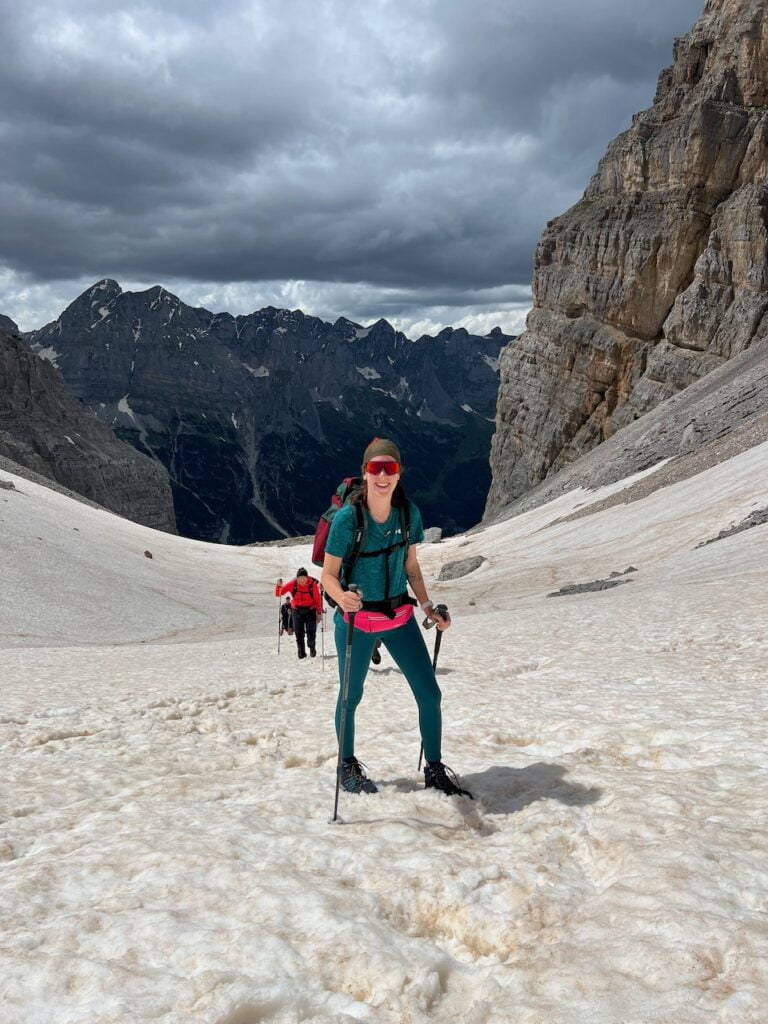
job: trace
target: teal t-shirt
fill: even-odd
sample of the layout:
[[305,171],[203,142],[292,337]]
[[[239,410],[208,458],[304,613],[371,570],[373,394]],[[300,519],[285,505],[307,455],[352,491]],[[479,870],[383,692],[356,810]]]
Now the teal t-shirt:
[[[353,582],[361,589],[364,601],[380,601],[385,599],[386,582],[385,557],[388,561],[390,579],[389,596],[395,596],[407,591],[403,549],[399,547],[387,555],[370,558],[358,558],[352,570],[351,578],[344,582],[348,585]],[[326,553],[344,559],[352,549],[356,523],[356,513],[354,507],[348,504],[343,506],[333,518],[326,545]],[[367,531],[362,551],[375,551],[388,547],[402,539],[400,513],[394,506],[387,521],[383,524],[376,523],[367,511]],[[422,517],[416,505],[410,500],[410,546],[424,541],[424,531]]]

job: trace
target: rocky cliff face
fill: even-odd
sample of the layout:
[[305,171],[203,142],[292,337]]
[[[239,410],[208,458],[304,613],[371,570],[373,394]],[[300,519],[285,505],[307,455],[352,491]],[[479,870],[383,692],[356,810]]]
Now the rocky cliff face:
[[70,394],[60,376],[50,363],[34,355],[20,337],[0,329],[0,455],[95,502],[108,509],[139,523],[170,532],[176,532],[171,492],[167,474],[162,467],[120,440]]
[[115,281],[103,280],[79,297],[55,322],[29,336],[31,347],[58,367],[71,390],[120,436],[169,469],[180,532],[188,536],[238,543],[312,531],[340,477],[357,472],[362,451],[374,435],[390,436],[401,442],[407,463],[407,485],[428,519],[450,532],[478,522],[490,481],[488,458],[498,384],[498,355],[508,338],[498,331],[483,339],[451,328],[413,343],[383,320],[366,329],[343,318],[331,324],[298,312],[268,308],[240,317],[192,308],[159,286],[142,293],[123,292]]
[[585,499],[580,515],[648,493],[656,487],[701,472],[717,462],[768,440],[768,338],[764,338],[683,390],[672,396],[567,467],[550,476],[504,509],[498,518],[506,518],[539,506],[577,488],[592,490],[627,478],[667,460],[665,465],[595,505]]
[[632,127],[611,144],[582,200],[545,229],[535,255],[534,304],[525,333],[502,353],[496,432],[491,453],[493,480],[485,515],[490,516],[660,403],[768,335],[768,15],[763,0],[708,0],[702,17],[688,36],[675,42],[673,67],[661,72],[654,107],[634,117]]

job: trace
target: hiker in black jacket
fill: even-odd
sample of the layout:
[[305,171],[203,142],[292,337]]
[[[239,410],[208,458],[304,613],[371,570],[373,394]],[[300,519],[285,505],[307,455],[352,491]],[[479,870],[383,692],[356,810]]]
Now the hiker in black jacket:
[[286,633],[290,636],[294,636],[291,599],[289,594],[281,606],[281,634]]

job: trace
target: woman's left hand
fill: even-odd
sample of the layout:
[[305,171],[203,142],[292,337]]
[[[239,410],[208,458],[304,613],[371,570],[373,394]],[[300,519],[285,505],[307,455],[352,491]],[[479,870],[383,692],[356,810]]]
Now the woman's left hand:
[[443,617],[442,617],[433,610],[431,609],[428,614],[427,617],[435,623],[437,629],[442,632],[451,626],[451,618],[447,609]]

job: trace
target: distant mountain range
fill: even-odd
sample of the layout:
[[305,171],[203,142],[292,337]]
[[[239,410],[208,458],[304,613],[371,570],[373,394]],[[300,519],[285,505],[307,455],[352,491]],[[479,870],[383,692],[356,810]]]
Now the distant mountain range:
[[404,482],[422,508],[426,522],[452,533],[479,522],[491,479],[488,457],[494,425],[500,350],[511,339],[497,328],[484,338],[449,328],[413,342],[383,319],[366,328],[342,317],[332,324],[300,312],[269,307],[241,317],[190,307],[160,286],[141,292],[124,292],[116,281],[104,279],[83,293],[52,323],[25,336],[32,349],[57,367],[71,391],[122,439],[163,465],[170,476],[179,533],[195,538],[236,543],[311,532],[339,479],[358,472],[361,453],[374,435],[391,436],[401,445],[407,470]]

